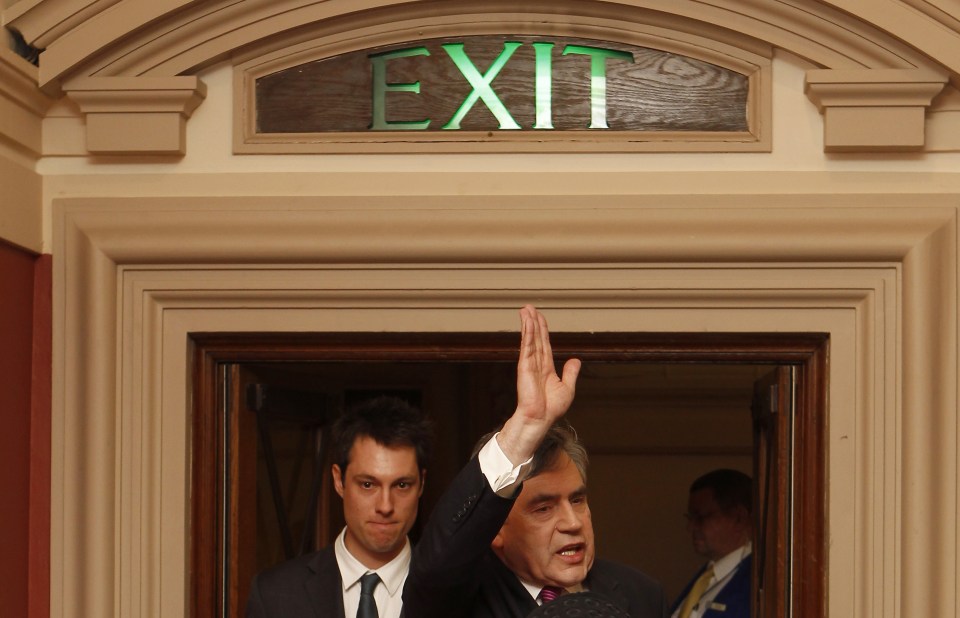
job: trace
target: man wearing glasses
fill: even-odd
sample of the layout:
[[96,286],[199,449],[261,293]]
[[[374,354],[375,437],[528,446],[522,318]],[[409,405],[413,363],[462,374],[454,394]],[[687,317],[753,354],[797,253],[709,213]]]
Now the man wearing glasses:
[[694,481],[690,488],[687,517],[687,526],[695,552],[707,559],[707,563],[696,573],[675,602],[671,610],[671,618],[750,618],[751,600],[750,596],[752,551],[752,481],[748,475],[732,469],[719,469],[705,474]]

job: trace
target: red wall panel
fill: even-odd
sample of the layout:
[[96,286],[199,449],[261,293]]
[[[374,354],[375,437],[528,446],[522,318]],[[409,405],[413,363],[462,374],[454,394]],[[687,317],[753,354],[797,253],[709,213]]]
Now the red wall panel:
[[0,602],[4,615],[27,616],[29,603],[30,475],[31,463],[30,459],[32,398],[34,296],[36,256],[0,241],[0,494],[3,500],[0,516],[0,579]]
[[[49,565],[49,558],[32,565],[31,552],[37,550],[49,552],[49,475],[50,405],[49,401],[50,351],[50,261],[0,241],[0,495],[4,501],[0,513],[0,576],[0,605],[5,616],[41,616],[37,609],[49,611]],[[31,578],[40,576],[39,589],[31,590]],[[39,605],[30,598],[36,593],[42,595]],[[47,422],[33,423],[35,415]],[[38,442],[42,446],[35,453],[32,446]]]
[[52,344],[52,255],[42,255],[36,260],[34,274],[33,328],[32,365],[29,515],[30,516],[28,586],[29,618],[48,618],[50,614],[50,562],[51,444]]

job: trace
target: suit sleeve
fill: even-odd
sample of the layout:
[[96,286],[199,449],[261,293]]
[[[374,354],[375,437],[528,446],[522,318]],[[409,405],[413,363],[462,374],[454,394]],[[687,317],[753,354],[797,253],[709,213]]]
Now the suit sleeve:
[[284,618],[328,616],[343,618],[342,607],[342,585],[332,545],[318,552],[298,557],[268,568],[258,573],[252,580],[244,614],[246,618]]
[[457,476],[445,492],[436,506],[415,549],[403,595],[405,615],[418,618],[446,618],[465,615],[472,607],[479,591],[481,565],[490,550],[490,544],[499,531],[513,504],[513,500],[495,495],[481,471],[478,460],[475,456]]
[[264,608],[259,586],[259,576],[255,576],[253,579],[246,607],[245,618],[267,618],[268,614]]

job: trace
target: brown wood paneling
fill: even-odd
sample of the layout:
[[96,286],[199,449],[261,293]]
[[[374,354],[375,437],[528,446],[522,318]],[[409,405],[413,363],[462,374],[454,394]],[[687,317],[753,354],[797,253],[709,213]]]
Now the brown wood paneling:
[[229,425],[229,446],[225,464],[229,472],[227,506],[229,528],[227,536],[226,549],[231,567],[227,576],[228,597],[227,601],[231,616],[242,616],[243,606],[248,596],[251,580],[255,572],[255,553],[243,551],[250,538],[256,539],[257,519],[257,469],[256,451],[257,437],[256,417],[246,408],[244,387],[248,380],[243,377],[244,371],[241,365],[233,364],[225,368],[226,388],[229,392],[228,417],[226,421]]
[[829,341],[825,341],[808,360],[797,368],[798,384],[796,407],[797,420],[794,431],[794,490],[793,583],[794,589],[793,616],[827,616],[826,564],[826,452],[826,415],[829,349]]
[[785,615],[789,591],[787,587],[789,556],[788,549],[792,542],[789,529],[790,497],[789,473],[790,467],[790,438],[795,418],[793,392],[794,378],[791,367],[779,365],[774,372],[755,384],[754,402],[752,406],[754,418],[754,519],[755,523],[753,572],[754,580],[752,614],[761,618],[778,618]]
[[[748,130],[747,113],[748,77],[700,60],[665,51],[610,42],[565,37],[497,35],[424,40],[359,51],[302,64],[257,79],[255,89],[257,133],[369,132],[373,113],[371,55],[404,48],[424,47],[430,54],[386,60],[386,82],[393,84],[419,83],[419,92],[389,92],[384,96],[387,122],[431,120],[428,131],[441,131],[474,88],[441,45],[459,42],[478,72],[483,75],[509,42],[522,42],[490,85],[521,130],[540,132],[550,129],[535,129],[535,42],[554,42],[551,65],[552,121],[554,131],[585,131],[591,124],[591,57],[579,54],[562,54],[567,44],[623,51],[633,54],[634,62],[617,59],[606,60],[606,118],[610,131],[707,131],[742,132]],[[466,131],[500,131],[500,124],[482,100],[475,103],[459,127]]]
[[191,514],[190,583],[190,615],[196,618],[211,616],[222,616],[224,576],[219,558],[225,550],[223,520],[219,507],[224,494],[218,481],[223,473],[222,415],[216,413],[222,401],[219,395],[222,391],[223,381],[218,362],[218,356],[199,344],[195,349],[193,368],[194,402],[192,413]]

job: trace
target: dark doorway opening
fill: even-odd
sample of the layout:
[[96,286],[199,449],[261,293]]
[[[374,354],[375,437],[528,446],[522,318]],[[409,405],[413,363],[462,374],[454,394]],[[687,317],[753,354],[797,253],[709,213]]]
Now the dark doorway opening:
[[[682,516],[688,482],[709,467],[736,467],[761,476],[765,521],[757,527],[755,550],[761,552],[757,616],[784,616],[791,610],[805,616],[824,616],[824,425],[828,339],[821,334],[741,334],[557,333],[552,336],[557,359],[575,356],[585,361],[576,403],[568,415],[591,452],[591,501],[600,555],[629,563],[664,581],[668,595],[677,594],[675,581],[689,575],[696,559],[684,538]],[[465,461],[475,440],[513,412],[516,334],[443,333],[193,334],[195,348],[193,445],[192,540],[194,615],[241,616],[251,575],[290,554],[324,546],[340,531],[339,499],[329,488],[324,429],[343,404],[376,392],[400,393],[421,406],[437,423],[437,447],[420,513],[423,522],[442,490]],[[780,372],[780,413],[758,423],[753,387]]]

